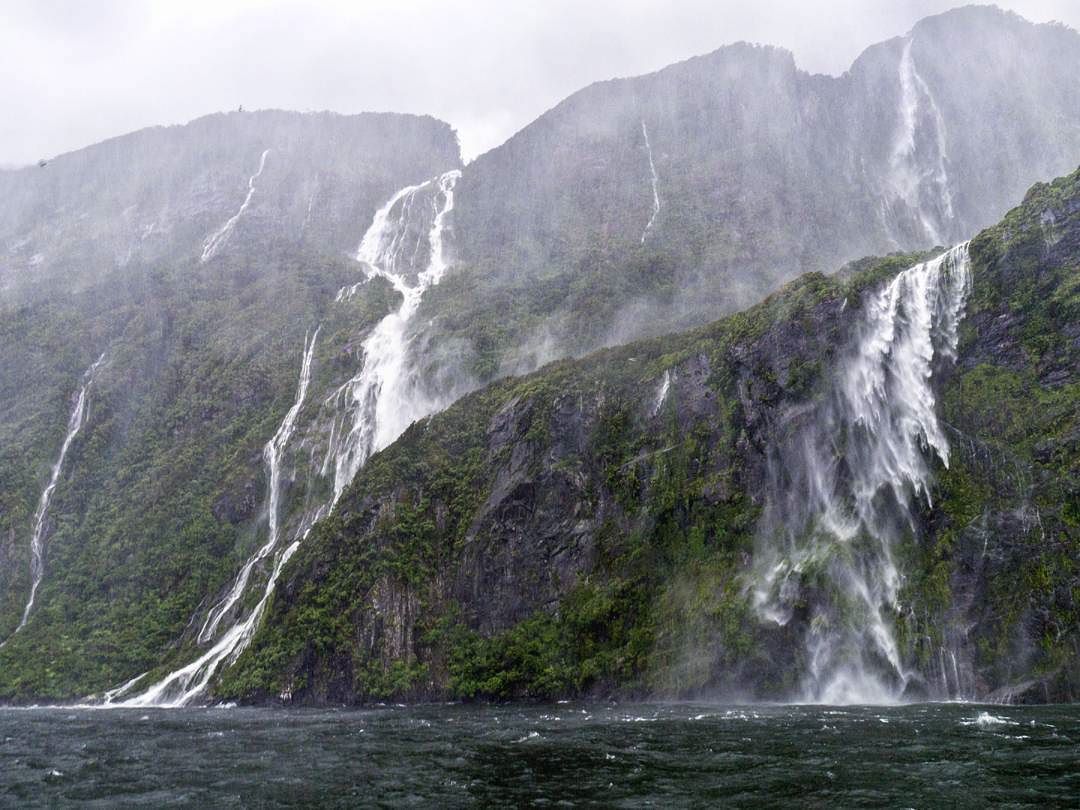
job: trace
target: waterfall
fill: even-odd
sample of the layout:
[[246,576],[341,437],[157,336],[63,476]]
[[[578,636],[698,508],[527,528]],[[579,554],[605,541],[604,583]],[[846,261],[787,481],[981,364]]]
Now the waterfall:
[[660,413],[662,407],[667,399],[672,381],[673,373],[670,368],[664,371],[659,389],[654,400],[653,406],[650,413],[654,417]]
[[[15,633],[20,632],[27,623],[36,598],[36,593],[44,576],[44,546],[45,520],[50,502],[56,488],[70,447],[85,422],[87,399],[90,387],[98,370],[105,360],[105,352],[86,370],[82,378],[82,384],[73,409],[69,417],[66,434],[58,457],[51,470],[50,478],[42,493],[35,513],[31,542],[31,587],[28,599]],[[6,639],[0,646],[7,643]]]
[[[117,705],[132,706],[161,706],[172,707],[185,705],[201,695],[222,662],[234,660],[247,645],[273,591],[282,567],[292,555],[298,544],[294,542],[283,552],[278,553],[261,599],[246,617],[233,624],[208,651],[187,666],[173,672],[141,694]],[[280,529],[279,519],[281,466],[285,449],[294,430],[297,416],[305,401],[310,380],[313,354],[319,331],[318,327],[310,339],[306,338],[298,386],[294,402],[273,437],[264,447],[263,456],[269,472],[268,539],[244,564],[225,597],[211,609],[198,635],[199,644],[211,640],[223,618],[233,610],[245,592],[253,569],[278,550]],[[122,688],[106,694],[106,704],[129,690]],[[127,684],[132,687],[137,678]]]
[[[288,546],[281,550],[281,479],[284,454],[295,431],[297,418],[307,398],[314,349],[321,325],[306,342],[295,401],[262,453],[268,470],[268,536],[266,542],[245,562],[226,595],[209,611],[196,639],[201,645],[212,641],[225,620],[240,603],[256,567],[273,555],[273,565],[260,599],[247,616],[228,627],[200,657],[162,679],[137,696],[118,703],[110,699],[126,693],[139,678],[105,695],[107,705],[176,707],[189,704],[202,695],[220,666],[232,663],[249,644],[284,567],[307,536],[313,524],[333,507],[348,482],[372,452],[392,442],[412,421],[432,412],[440,404],[421,397],[407,368],[408,326],[425,290],[440,281],[448,266],[444,246],[446,219],[453,207],[453,188],[461,172],[451,171],[423,184],[402,189],[377,212],[356,253],[368,278],[384,276],[404,298],[398,309],[383,318],[364,342],[363,367],[323,403],[335,408],[325,469],[334,466],[334,488],[332,500],[307,511]],[[419,247],[415,244],[407,251],[410,228],[430,215],[432,222],[427,232],[428,260],[423,270],[415,273]],[[362,284],[342,287],[334,302],[346,302],[357,293]],[[431,193],[430,208],[424,210],[423,194]]]
[[930,501],[931,456],[948,466],[949,446],[936,415],[932,376],[936,359],[955,359],[959,325],[969,289],[969,250],[965,243],[932,260],[905,270],[869,300],[850,348],[837,365],[828,394],[813,412],[811,420],[774,449],[751,582],[753,604],[761,620],[786,626],[796,615],[805,623],[802,701],[832,703],[877,703],[898,700],[910,678],[894,634],[901,577],[893,554],[899,542],[918,533],[914,513],[918,500]]
[[[921,232],[919,239],[929,239],[935,244],[942,244],[945,238],[939,223],[951,221],[953,214],[952,197],[947,169],[944,119],[928,86],[917,71],[912,53],[913,39],[909,38],[904,45],[898,69],[900,96],[900,126],[890,154],[888,184],[894,194],[917,219]],[[920,128],[924,105],[933,130],[932,137],[926,138]],[[931,166],[927,168],[920,164],[920,154],[931,158]],[[932,218],[927,208],[938,209]]]
[[306,337],[299,381],[295,400],[273,437],[264,447],[263,456],[268,472],[268,537],[266,542],[242,567],[227,595],[211,609],[197,637],[199,644],[207,643],[214,635],[222,619],[232,610],[242,597],[253,569],[277,549],[280,531],[279,520],[281,489],[281,472],[284,453],[294,431],[297,416],[305,401],[310,380],[312,360],[319,331],[318,327],[308,341]]
[[645,243],[646,235],[651,228],[659,212],[661,204],[658,194],[658,177],[655,166],[648,132],[644,118],[641,121],[641,128],[647,152],[651,181],[651,187],[653,202],[653,208],[652,213],[641,235],[641,244]]
[[256,181],[261,175],[264,169],[267,156],[271,150],[267,149],[262,152],[257,171],[249,178],[248,191],[239,209],[221,228],[206,239],[200,260],[201,264],[209,261],[216,253],[230,238],[239,220],[248,207],[254,194]]
[[[326,401],[336,412],[323,470],[334,469],[334,503],[370,455],[394,441],[411,423],[437,410],[443,403],[424,396],[408,369],[409,327],[425,291],[440,281],[447,267],[444,246],[445,222],[454,205],[453,189],[461,172],[454,170],[426,183],[404,189],[380,210],[360,246],[357,257],[368,269],[369,277],[380,276],[388,280],[403,299],[399,308],[382,319],[363,343],[364,360],[361,370],[329,396]],[[415,285],[408,282],[410,262],[403,262],[408,230],[420,191],[431,192],[432,220],[428,235],[429,259],[427,267],[416,275]],[[339,299],[345,299],[355,292],[355,286],[339,292]]]

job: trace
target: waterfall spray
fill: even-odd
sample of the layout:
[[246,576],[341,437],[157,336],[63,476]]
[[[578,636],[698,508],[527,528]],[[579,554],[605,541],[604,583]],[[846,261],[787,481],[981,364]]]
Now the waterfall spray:
[[770,483],[759,531],[759,547],[752,576],[754,605],[761,619],[785,626],[799,612],[806,623],[803,701],[833,703],[877,703],[898,700],[909,679],[893,630],[901,578],[893,555],[898,542],[915,533],[914,508],[918,499],[929,500],[932,455],[948,466],[949,446],[936,416],[932,376],[935,358],[955,359],[959,325],[969,289],[968,244],[963,244],[932,260],[906,270],[869,300],[851,352],[837,367],[831,390],[806,427],[779,445],[770,461]]
[[[916,218],[923,237],[938,245],[944,242],[941,224],[953,220],[953,203],[947,167],[944,118],[928,86],[917,70],[912,51],[914,40],[910,38],[905,42],[898,68],[898,78],[900,94],[900,128],[896,135],[890,156],[887,183],[893,193]],[[925,118],[932,126],[932,137],[921,136],[920,125]],[[921,157],[931,160],[928,166]],[[887,205],[882,211],[887,215]],[[894,234],[893,241],[899,243]]]

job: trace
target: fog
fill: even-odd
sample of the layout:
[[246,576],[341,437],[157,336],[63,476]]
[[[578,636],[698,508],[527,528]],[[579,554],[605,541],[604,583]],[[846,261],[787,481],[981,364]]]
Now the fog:
[[[959,4],[953,0],[762,0],[751,5],[742,0],[551,0],[542,4],[499,0],[436,2],[432,0],[325,0],[315,3],[244,0],[91,0],[73,4],[62,0],[5,0],[0,35],[0,110],[0,165],[26,164],[144,126],[183,122],[207,113],[243,107],[354,112],[369,110],[429,113],[455,126],[467,159],[491,148],[576,89],[597,80],[646,72],[739,39],[781,45],[793,51],[799,66],[814,72],[841,73],[866,45],[906,32],[916,20]],[[1080,5],[1073,0],[1009,0],[998,4],[1035,21],[1058,20],[1080,28]]]

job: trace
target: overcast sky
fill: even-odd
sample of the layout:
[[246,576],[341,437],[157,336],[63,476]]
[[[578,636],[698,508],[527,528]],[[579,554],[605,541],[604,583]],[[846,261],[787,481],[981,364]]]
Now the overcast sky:
[[[458,131],[466,159],[491,148],[570,93],[595,80],[644,73],[737,40],[777,44],[792,50],[800,67],[817,72],[840,74],[868,44],[904,33],[920,18],[964,3],[960,0],[511,0],[259,0],[0,0],[0,165],[26,163],[149,125],[184,122],[204,114],[238,107],[358,112],[368,110],[429,113],[450,122]],[[1080,0],[1004,0],[998,4],[1035,21],[1059,20],[1080,29]]]

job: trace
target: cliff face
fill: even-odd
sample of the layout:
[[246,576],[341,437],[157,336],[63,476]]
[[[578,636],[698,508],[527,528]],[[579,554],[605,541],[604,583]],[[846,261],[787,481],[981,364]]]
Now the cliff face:
[[457,218],[459,272],[456,286],[446,286],[426,304],[437,334],[460,337],[472,351],[461,363],[482,379],[500,371],[531,371],[539,362],[701,324],[753,303],[803,272],[828,272],[854,258],[956,243],[997,221],[1033,183],[1071,171],[1080,152],[1080,91],[1074,77],[1080,68],[1080,36],[1065,27],[1031,24],[998,9],[969,7],[921,21],[909,34],[872,46],[839,78],[799,71],[790,52],[738,43],[645,76],[598,83],[580,91],[468,166],[460,182]]
[[[837,361],[880,286],[918,256],[859,263],[837,277],[805,276],[753,309],[684,335],[634,344],[486,388],[411,430],[362,470],[332,516],[319,525],[287,570],[265,626],[218,690],[223,696],[319,703],[404,698],[559,696],[580,693],[724,694],[766,698],[788,696],[809,664],[800,650],[827,581],[805,580],[790,621],[778,628],[753,611],[749,584],[774,452],[827,395]],[[916,500],[913,529],[895,549],[904,581],[889,623],[911,677],[908,693],[1058,699],[1077,697],[1080,524],[1077,519],[1080,355],[1080,173],[1030,191],[1023,205],[970,243],[972,286],[955,364],[937,363],[932,381],[951,448],[948,467],[934,459],[930,497]]]

